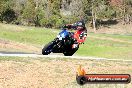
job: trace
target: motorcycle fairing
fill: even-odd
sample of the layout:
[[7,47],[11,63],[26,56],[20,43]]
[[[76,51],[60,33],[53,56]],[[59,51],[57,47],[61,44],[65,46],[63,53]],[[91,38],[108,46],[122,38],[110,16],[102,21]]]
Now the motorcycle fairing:
[[69,33],[65,28],[63,31],[59,33],[59,37],[64,38],[69,35]]

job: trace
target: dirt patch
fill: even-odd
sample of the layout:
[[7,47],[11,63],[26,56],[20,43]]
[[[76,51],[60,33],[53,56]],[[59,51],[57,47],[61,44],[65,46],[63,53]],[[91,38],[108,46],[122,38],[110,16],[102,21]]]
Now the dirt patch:
[[2,39],[0,39],[0,48],[4,50],[13,51],[13,50],[18,51],[31,52],[36,53],[40,53],[41,48],[36,47],[31,45],[20,43],[6,40]]
[[[105,27],[101,27],[95,31],[97,32],[95,33],[100,33],[113,34],[132,34],[132,24],[122,25],[124,24],[118,24],[116,25],[112,25]],[[89,33],[90,32],[94,32],[93,28],[88,28]]]
[[[100,73],[101,74],[109,74],[107,73],[116,74],[131,74],[132,76],[132,62],[120,62],[110,61],[92,60],[83,60],[65,59],[55,59],[43,58],[33,59],[29,58],[25,58],[25,61],[1,61],[0,64],[0,87],[7,88],[7,87],[12,88],[79,88],[81,87],[77,84],[75,79],[76,75],[76,71],[78,66],[81,65],[83,66],[87,73],[92,74]],[[83,88],[105,88],[103,87],[107,86],[107,88],[115,88],[124,86],[124,88],[130,88],[132,85],[132,83],[128,84],[105,84],[100,84],[84,85]]]

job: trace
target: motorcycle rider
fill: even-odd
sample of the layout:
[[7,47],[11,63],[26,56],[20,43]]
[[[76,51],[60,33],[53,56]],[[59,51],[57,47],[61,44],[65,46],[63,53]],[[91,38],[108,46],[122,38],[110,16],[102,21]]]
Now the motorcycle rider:
[[[86,29],[84,20],[81,20],[73,24],[69,24],[65,25],[65,28],[69,29],[73,29],[77,31],[74,32],[73,38],[76,40],[78,44],[84,43],[85,39],[86,41],[87,33],[87,29]],[[73,43],[73,47],[76,47],[74,45]]]

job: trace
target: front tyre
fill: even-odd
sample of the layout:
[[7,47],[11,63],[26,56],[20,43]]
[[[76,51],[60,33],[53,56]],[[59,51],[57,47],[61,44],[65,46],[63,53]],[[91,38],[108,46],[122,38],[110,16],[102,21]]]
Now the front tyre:
[[50,43],[46,44],[42,50],[42,54],[45,55],[47,55],[51,53],[53,46],[53,42],[48,42]]

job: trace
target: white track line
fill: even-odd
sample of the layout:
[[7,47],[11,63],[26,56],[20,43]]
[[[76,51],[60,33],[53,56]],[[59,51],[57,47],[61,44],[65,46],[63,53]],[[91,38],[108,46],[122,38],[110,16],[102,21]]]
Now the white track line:
[[30,57],[35,58],[40,57],[53,58],[66,58],[77,59],[90,60],[103,60],[116,61],[126,61],[124,62],[128,61],[126,62],[132,62],[132,60],[127,60],[119,59],[115,59],[101,58],[94,57],[82,56],[68,56],[54,55],[45,55],[31,54],[6,54],[0,53],[0,57],[1,56],[7,57],[5,56],[10,57]]

